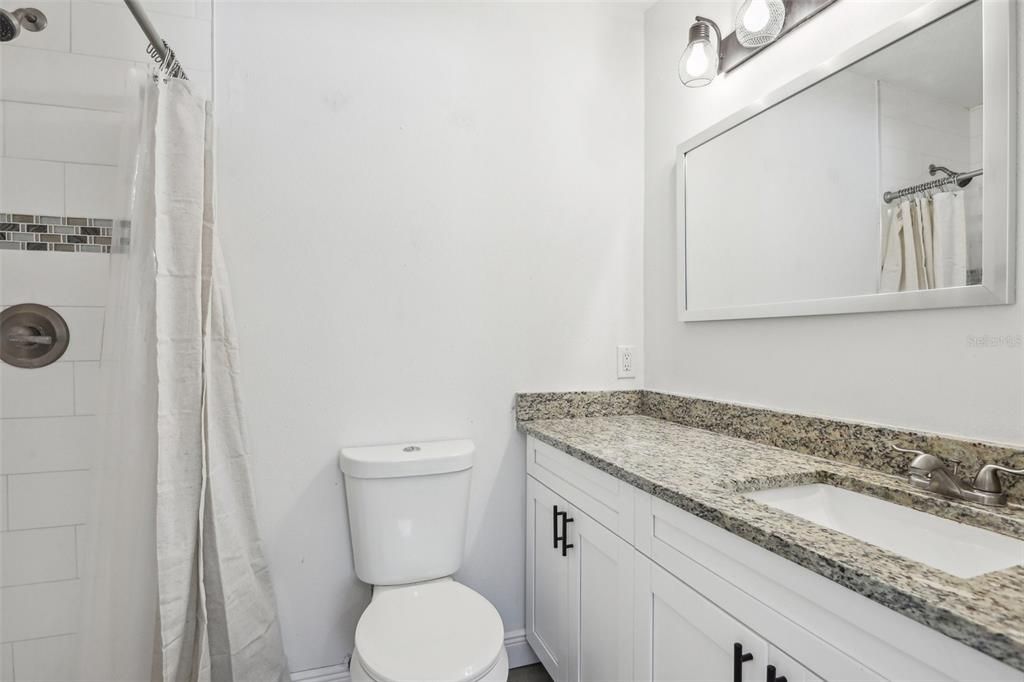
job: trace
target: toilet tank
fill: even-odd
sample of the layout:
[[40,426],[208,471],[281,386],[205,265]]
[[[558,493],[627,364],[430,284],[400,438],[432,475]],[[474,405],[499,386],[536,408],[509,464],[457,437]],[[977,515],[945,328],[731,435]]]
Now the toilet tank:
[[459,568],[463,555],[474,444],[469,439],[362,447],[342,448],[339,461],[344,477],[355,569],[360,580],[373,585],[397,585],[451,576]]

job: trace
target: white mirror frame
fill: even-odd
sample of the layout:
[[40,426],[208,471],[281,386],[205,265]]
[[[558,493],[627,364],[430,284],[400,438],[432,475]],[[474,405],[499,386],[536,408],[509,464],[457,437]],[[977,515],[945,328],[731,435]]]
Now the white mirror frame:
[[983,166],[984,170],[982,283],[963,287],[873,294],[691,310],[686,305],[685,154],[730,129],[850,65],[973,1],[965,0],[954,5],[936,0],[797,78],[749,106],[729,116],[677,147],[677,304],[680,322],[694,321],[820,315],[1009,304],[1015,301],[1016,230],[1017,88],[1016,0],[977,0],[983,3]]

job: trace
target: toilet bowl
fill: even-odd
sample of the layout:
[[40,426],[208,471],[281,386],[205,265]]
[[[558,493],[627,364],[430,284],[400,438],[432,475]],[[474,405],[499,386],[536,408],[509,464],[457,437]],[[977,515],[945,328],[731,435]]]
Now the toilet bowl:
[[506,681],[508,673],[508,660],[505,652],[503,626],[497,611],[486,599],[469,588],[449,578],[410,585],[376,588],[371,603],[361,617],[357,626],[351,668],[352,680],[371,682],[405,682],[413,680],[443,682]]
[[358,620],[350,671],[355,682],[506,682],[508,673],[503,624],[497,610],[486,598],[451,578],[462,562],[474,443],[468,440],[343,448],[338,461],[344,476],[355,569],[359,579],[374,586],[371,602]]

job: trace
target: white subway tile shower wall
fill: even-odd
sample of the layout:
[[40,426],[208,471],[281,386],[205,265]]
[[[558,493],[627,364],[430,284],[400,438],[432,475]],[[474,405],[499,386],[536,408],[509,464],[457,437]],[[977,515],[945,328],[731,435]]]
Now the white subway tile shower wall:
[[[69,680],[78,620],[80,545],[89,502],[85,494],[87,478],[99,433],[95,414],[108,259],[103,253],[68,253],[0,250],[0,307],[29,302],[51,305],[66,318],[71,331],[71,345],[60,361],[42,370],[21,370],[0,364],[0,604],[0,680]],[[49,17],[48,29],[0,46],[0,213],[113,219],[117,213],[115,201],[120,126],[129,68],[148,64],[146,41],[120,0],[33,0]],[[151,17],[188,68],[190,79],[207,95],[210,81],[210,0],[142,1]]]
[[3,604],[0,656],[7,658],[0,667],[3,680],[68,679],[78,615],[79,542],[88,507],[88,471],[98,438],[95,410],[97,369],[103,329],[107,256],[95,254],[15,252],[0,252],[0,306],[39,301],[52,306],[65,317],[71,331],[71,345],[58,363],[33,371],[0,364],[0,490],[4,491],[0,532],[0,600]]

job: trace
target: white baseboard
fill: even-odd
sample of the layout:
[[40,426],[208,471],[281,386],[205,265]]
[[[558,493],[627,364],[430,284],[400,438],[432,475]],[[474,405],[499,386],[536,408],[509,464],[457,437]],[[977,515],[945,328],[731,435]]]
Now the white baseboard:
[[525,629],[506,632],[504,642],[509,661],[509,668],[516,668],[537,663],[539,660],[532,649],[527,642],[526,638]]
[[[538,659],[527,642],[524,628],[513,631],[506,632],[504,643],[509,661],[510,668],[520,667],[536,663]],[[351,678],[347,662],[339,664],[301,671],[294,672],[290,674],[292,682],[350,682]]]
[[292,682],[350,682],[351,678],[347,664],[337,664],[335,665],[295,672],[290,673]]

